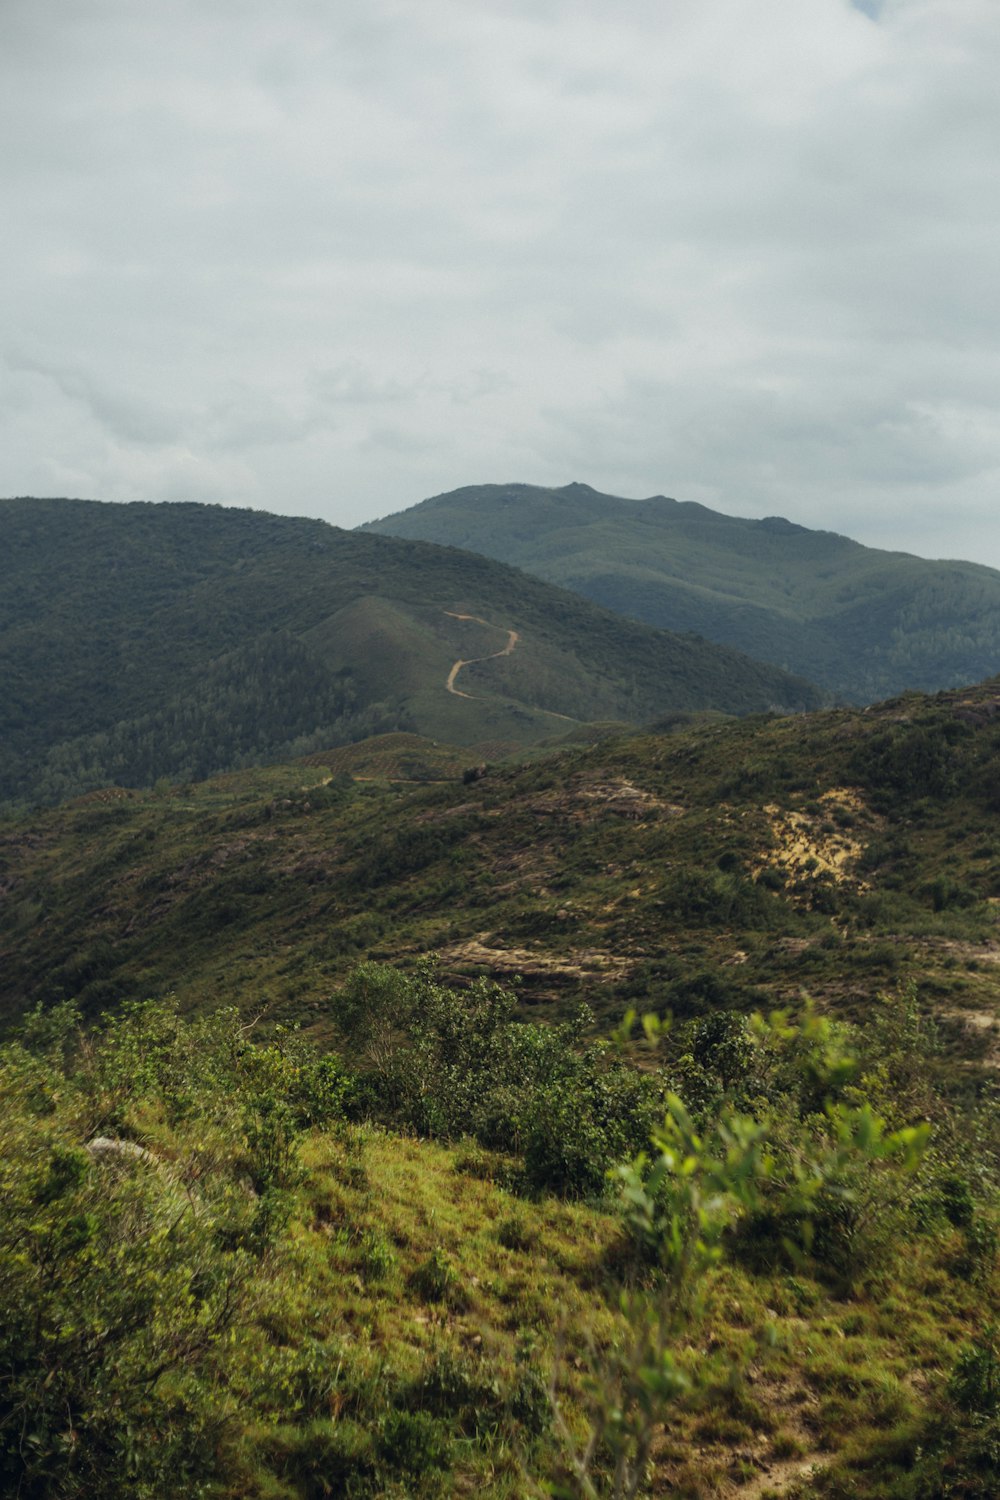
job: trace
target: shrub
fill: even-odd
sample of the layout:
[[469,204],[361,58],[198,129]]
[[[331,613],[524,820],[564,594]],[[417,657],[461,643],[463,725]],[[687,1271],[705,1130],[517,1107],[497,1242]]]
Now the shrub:
[[438,1248],[411,1272],[409,1280],[412,1288],[423,1301],[434,1303],[456,1300],[458,1291],[456,1274],[450,1259],[442,1249]]
[[1000,1413],[1000,1351],[997,1346],[995,1327],[986,1327],[981,1338],[961,1349],[949,1381],[948,1396],[961,1412],[988,1416]]
[[962,1228],[962,1247],[954,1262],[954,1270],[959,1276],[977,1283],[989,1281],[996,1263],[1000,1238],[996,1226],[980,1213],[976,1213]]
[[512,1214],[500,1221],[497,1227],[497,1238],[500,1245],[514,1252],[525,1252],[535,1248],[538,1242],[538,1231],[520,1214]]
[[981,1337],[960,1351],[947,1386],[945,1403],[936,1417],[928,1424],[913,1477],[912,1493],[920,1500],[936,1500],[940,1496],[960,1496],[964,1500],[994,1500],[1000,1464],[1000,1360],[994,1327],[987,1327]]
[[[271,1430],[261,1444],[261,1455],[277,1475],[295,1485],[300,1500],[328,1500],[328,1496],[371,1493],[371,1486],[376,1474],[376,1458],[371,1433],[358,1424],[342,1419],[318,1419],[303,1426],[282,1425]],[[162,1493],[177,1493],[174,1489]]]
[[385,1236],[377,1229],[372,1228],[364,1231],[361,1236],[358,1249],[360,1269],[366,1281],[382,1281],[390,1278],[397,1268],[397,1258]]
[[[0,1049],[0,1197],[0,1489],[28,1500],[117,1500],[122,1494],[153,1500],[167,1493],[199,1494],[226,1469],[228,1432],[246,1373],[237,1336],[276,1270],[274,1250],[291,1212],[294,1186],[299,1180],[298,1138],[311,1112],[337,1113],[339,1068],[322,1063],[296,1036],[278,1032],[265,1047],[252,1045],[247,1027],[233,1011],[189,1023],[167,1005],[128,1006],[97,1033],[82,1038],[70,1007],[28,1019],[20,1042]],[[303,1368],[288,1374],[293,1399],[322,1406],[329,1390],[319,1351],[303,1350]],[[134,1137],[150,1126],[167,1148],[139,1146]],[[303,1434],[295,1464],[314,1440],[325,1444],[330,1433]],[[111,1137],[101,1151],[92,1136]]]
[[958,784],[954,746],[969,734],[968,727],[951,718],[918,725],[902,724],[874,733],[858,746],[851,758],[850,775],[873,794],[883,809],[927,797],[943,800],[953,794]]
[[755,1060],[756,1050],[749,1023],[746,1017],[734,1011],[719,1011],[697,1022],[693,1029],[692,1054],[696,1064],[718,1076],[723,1088],[727,1091],[746,1079]]
[[404,1411],[389,1412],[382,1422],[378,1440],[378,1454],[381,1461],[393,1471],[411,1478],[418,1478],[429,1471],[447,1468],[449,1460],[449,1446],[447,1437],[433,1417],[423,1411]]
[[[593,1017],[584,1006],[569,1024],[545,1026],[517,1020],[513,993],[483,980],[458,995],[437,983],[427,967],[405,983],[369,964],[352,979],[342,1014],[354,1034],[378,1034],[382,1039],[367,1093],[373,1114],[424,1135],[454,1140],[469,1137],[487,1151],[525,1156],[524,1183],[531,1191],[552,1191],[572,1196],[601,1193],[610,1167],[641,1147],[649,1132],[661,1091],[658,1080],[639,1073],[602,1044],[585,1045],[582,1038]],[[478,1175],[489,1166],[467,1141],[457,1165]],[[507,1175],[496,1157],[490,1175]]]

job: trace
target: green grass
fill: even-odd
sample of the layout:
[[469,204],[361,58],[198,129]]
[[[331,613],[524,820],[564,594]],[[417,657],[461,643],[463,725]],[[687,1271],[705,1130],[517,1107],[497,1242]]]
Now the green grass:
[[[547,1391],[554,1388],[570,1431],[585,1436],[593,1359],[625,1336],[615,1270],[620,1220],[613,1207],[517,1198],[467,1168],[467,1152],[358,1125],[307,1138],[288,1231],[268,1263],[251,1314],[240,1326],[229,1375],[240,1419],[229,1424],[225,1481],[212,1495],[297,1500],[318,1494],[340,1474],[347,1494],[478,1494],[509,1500],[560,1474],[562,1461],[549,1418]],[[675,1407],[654,1452],[657,1493],[711,1494],[792,1458],[820,1465],[827,1477],[804,1492],[878,1499],[904,1478],[960,1347],[977,1329],[983,1297],[949,1272],[948,1235],[915,1240],[891,1258],[891,1292],[877,1282],[843,1302],[812,1276],[722,1269],[711,1278],[704,1316],[678,1352],[696,1385],[693,1396]],[[127,1133],[140,1129],[156,1155],[183,1164],[189,1143],[147,1115],[121,1124]]]

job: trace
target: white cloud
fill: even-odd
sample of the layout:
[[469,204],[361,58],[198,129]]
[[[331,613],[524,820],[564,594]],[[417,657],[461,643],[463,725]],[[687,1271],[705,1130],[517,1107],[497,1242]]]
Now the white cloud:
[[150,11],[118,0],[7,0],[0,12],[0,183],[9,227],[0,291],[1,491],[246,502],[352,524],[459,484],[514,478],[556,484],[574,478],[628,494],[664,492],[751,514],[777,513],[883,544],[1000,562],[997,508],[1000,300],[994,263],[1000,212],[994,162],[1000,125],[1000,23],[992,0],[626,0],[617,8],[592,0],[291,0],[279,10],[254,0],[172,0]]

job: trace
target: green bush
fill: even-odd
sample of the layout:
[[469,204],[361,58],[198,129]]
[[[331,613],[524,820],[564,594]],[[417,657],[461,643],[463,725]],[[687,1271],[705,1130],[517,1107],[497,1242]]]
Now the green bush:
[[[293,1484],[299,1500],[328,1500],[331,1495],[359,1496],[376,1494],[377,1461],[372,1433],[361,1424],[341,1418],[337,1420],[317,1419],[303,1426],[283,1425],[273,1428],[261,1442],[261,1456],[274,1473]],[[167,1489],[164,1494],[177,1492]]]
[[530,1225],[523,1215],[515,1213],[504,1218],[497,1224],[497,1239],[499,1244],[505,1248],[517,1252],[526,1252],[535,1248],[538,1242],[538,1234],[536,1229]]
[[668,877],[665,881],[657,905],[667,923],[687,926],[726,927],[730,926],[753,930],[767,930],[785,920],[784,906],[767,886],[730,872],[704,872],[689,868]]
[[423,1300],[431,1303],[456,1302],[461,1300],[457,1278],[452,1262],[442,1249],[438,1248],[411,1272],[409,1282],[415,1293]]
[[949,1381],[948,1396],[961,1412],[989,1416],[1000,1414],[1000,1350],[997,1345],[995,1328],[989,1326],[974,1344],[965,1346],[960,1352]]
[[880,809],[887,810],[927,797],[942,801],[951,796],[958,787],[956,745],[969,738],[969,726],[949,717],[921,724],[902,723],[873,733],[853,751],[850,763],[850,775],[871,793]]
[[384,1234],[376,1228],[369,1228],[361,1234],[358,1250],[361,1273],[367,1281],[385,1281],[396,1271],[398,1264],[397,1258]]
[[909,1492],[919,1500],[937,1500],[941,1496],[952,1496],[967,1500],[995,1500],[1000,1463],[1000,1352],[997,1347],[995,1327],[988,1327],[974,1343],[961,1348],[951,1375],[940,1412],[927,1424]]
[[[318,1103],[325,1115],[337,1110],[340,1074],[293,1035],[278,1033],[265,1045],[252,1045],[244,1022],[232,1012],[188,1023],[166,1005],[129,1006],[98,1033],[81,1035],[71,1006],[29,1017],[20,1040],[0,1050],[0,1198],[0,1487],[27,1500],[119,1500],[123,1494],[153,1500],[167,1493],[200,1494],[225,1469],[235,1404],[231,1382],[245,1380],[240,1331],[276,1268],[275,1253],[299,1178],[298,1137]],[[318,1365],[291,1378],[290,1392],[307,1384],[321,1407]]]
[[[486,1150],[524,1156],[524,1185],[532,1191],[550,1191],[576,1196],[600,1193],[614,1164],[641,1147],[648,1134],[661,1093],[659,1080],[638,1072],[602,1044],[585,1045],[583,1037],[593,1018],[585,1008],[562,1026],[545,1026],[517,1020],[515,995],[499,986],[482,980],[458,994],[437,983],[428,967],[409,980],[370,964],[355,972],[338,1005],[338,1018],[347,1035],[360,1044],[372,1038],[366,1096],[373,1115],[426,1136],[455,1140],[470,1137]],[[460,1160],[475,1165],[467,1143]]]
[[954,1271],[960,1276],[976,1283],[985,1283],[989,1281],[997,1261],[1000,1237],[996,1226],[983,1213],[976,1213],[962,1228],[962,1246],[954,1262]]
[[447,1437],[433,1417],[423,1411],[390,1411],[383,1420],[378,1439],[378,1455],[383,1464],[394,1472],[410,1478],[418,1478],[430,1471],[447,1468],[449,1461],[449,1446]]

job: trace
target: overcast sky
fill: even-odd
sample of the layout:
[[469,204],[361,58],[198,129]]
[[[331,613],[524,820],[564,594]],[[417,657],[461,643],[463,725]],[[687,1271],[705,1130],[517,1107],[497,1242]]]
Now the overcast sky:
[[631,497],[662,493],[748,516],[779,514],[876,545],[1000,564],[1000,3],[992,0],[398,0],[0,0],[0,493],[223,502],[355,524],[467,483],[580,481]]

